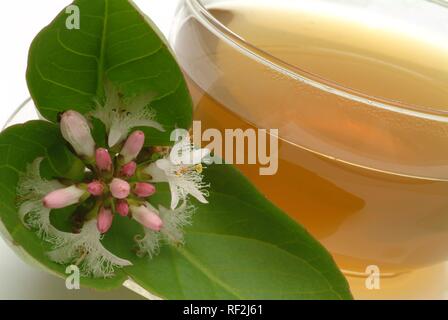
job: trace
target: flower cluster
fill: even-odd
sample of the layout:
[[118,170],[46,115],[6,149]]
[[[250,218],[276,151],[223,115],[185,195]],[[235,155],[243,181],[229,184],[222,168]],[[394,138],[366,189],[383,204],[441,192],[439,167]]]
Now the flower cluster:
[[[93,139],[88,119],[76,111],[70,110],[61,115],[60,127],[62,135],[77,155],[86,165],[85,181],[69,184],[65,180],[44,180],[39,173],[42,158],[35,159],[19,182],[18,193],[20,197],[19,214],[24,224],[28,227],[36,229],[39,236],[53,244],[53,250],[48,253],[49,258],[58,263],[76,263],[81,266],[85,275],[96,277],[108,277],[114,275],[114,268],[128,266],[131,262],[116,256],[107,250],[101,243],[103,235],[109,231],[117,215],[133,219],[143,227],[143,233],[135,235],[139,256],[147,254],[151,256],[158,252],[160,241],[176,244],[183,243],[182,227],[188,224],[193,206],[187,202],[190,195],[203,203],[207,203],[207,185],[203,183],[202,162],[209,152],[205,149],[194,149],[189,136],[184,134],[172,148],[162,147],[144,147],[145,139],[145,132],[132,128],[146,126],[164,130],[153,118],[153,113],[146,108],[146,101],[138,101],[124,107],[114,94],[110,94],[104,106],[100,106],[90,115],[102,121],[108,131],[108,148],[98,147]],[[85,212],[77,212],[77,219],[72,232],[63,232],[54,227],[50,221],[50,210],[76,205],[80,208],[85,203]],[[159,183],[168,183],[171,194],[171,203],[169,209],[159,204],[157,208],[151,204],[151,196],[155,194]]]

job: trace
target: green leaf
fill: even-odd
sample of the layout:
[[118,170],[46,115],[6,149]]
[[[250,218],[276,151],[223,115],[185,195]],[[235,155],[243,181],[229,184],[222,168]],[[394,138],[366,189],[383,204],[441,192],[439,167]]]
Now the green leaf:
[[[351,299],[347,283],[326,250],[302,228],[269,202],[235,169],[227,165],[211,165],[204,172],[211,186],[209,204],[194,203],[198,208],[193,217],[193,224],[186,229],[186,245],[182,247],[163,246],[159,255],[152,259],[148,257],[140,258],[135,255],[134,235],[142,233],[142,228],[133,220],[116,216],[112,227],[103,240],[105,247],[118,256],[132,261],[133,266],[116,270],[115,277],[108,279],[82,278],[82,285],[99,289],[110,289],[119,286],[129,277],[152,293],[168,299]],[[49,245],[37,237],[35,233],[24,227],[18,217],[15,191],[19,176],[36,157],[45,157],[53,145],[63,143],[57,125],[42,121],[33,121],[9,128],[0,135],[0,152],[5,155],[0,161],[0,217],[11,243],[17,250],[24,252],[48,270],[64,278],[65,266],[50,262],[45,253],[50,250]],[[52,211],[52,223],[59,228],[66,229],[68,220],[75,207]],[[169,206],[170,194],[166,184],[157,184],[158,191],[151,201]]]
[[128,0],[78,0],[73,2],[80,10],[80,29],[70,29],[66,28],[66,20],[71,17],[64,9],[51,24],[41,31],[32,43],[29,54],[27,76],[28,86],[32,97],[40,113],[49,120],[55,122],[59,112],[71,109],[84,113],[91,111],[97,101],[104,101],[104,81],[111,81],[119,90],[126,100],[144,94],[152,93],[154,97],[150,105],[156,112],[156,120],[166,128],[164,133],[154,129],[142,128],[149,136],[152,144],[169,144],[169,133],[175,128],[189,128],[192,117],[192,102],[183,75],[165,40],[155,26]]
[[91,133],[96,145],[96,147],[108,148],[107,141],[107,131],[105,125],[99,120],[95,118],[91,118],[92,126]]
[[[268,201],[251,184],[239,171],[228,165],[211,165],[204,172],[211,185],[209,203],[205,205],[196,203],[198,209],[193,217],[193,224],[186,229],[186,246],[178,248],[165,246],[161,250],[160,254],[152,260],[136,259],[130,255],[125,256],[135,264],[125,270],[134,280],[149,291],[168,299],[350,299],[351,295],[346,281],[328,253],[309,233]],[[166,186],[158,185],[157,200],[168,207],[170,194]],[[116,239],[123,228],[115,228],[110,237]]]
[[61,141],[61,143],[55,144],[51,146],[47,149],[46,156],[43,161],[41,165],[41,175],[47,179],[64,178],[77,182],[81,182],[84,177],[85,173],[85,166],[83,162],[69,150],[67,148],[65,141]]

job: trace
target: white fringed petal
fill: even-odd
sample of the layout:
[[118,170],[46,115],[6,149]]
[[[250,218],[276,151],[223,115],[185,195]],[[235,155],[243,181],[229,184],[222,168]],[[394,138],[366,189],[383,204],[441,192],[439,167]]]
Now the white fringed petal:
[[147,254],[151,257],[158,253],[161,241],[174,245],[184,244],[184,239],[183,228],[191,223],[191,216],[195,208],[184,201],[179,207],[174,210],[171,210],[159,205],[157,211],[151,204],[147,203],[144,205],[153,211],[158,213],[163,222],[163,226],[160,232],[156,232],[148,228],[144,228],[144,233],[143,237],[139,236],[134,237],[139,248],[138,255],[141,256]]
[[20,177],[17,190],[19,198],[24,199],[34,199],[41,198],[52,191],[65,187],[61,183],[56,180],[46,180],[41,178],[40,173],[40,166],[43,158],[36,158],[32,163],[28,165],[25,173]]
[[92,276],[98,278],[103,278],[112,277],[114,274],[114,269],[117,267],[123,267],[133,265],[130,261],[117,257],[109,251],[102,245],[101,240],[102,236],[97,228],[97,221],[95,220],[87,221],[79,234],[72,234],[71,239],[56,249],[48,253],[49,258],[53,261],[60,264],[75,263],[80,263],[82,274],[86,276]]
[[50,209],[43,207],[41,200],[28,200],[20,205],[19,210],[19,215],[21,220],[26,227],[36,229],[37,234],[40,238],[49,242],[56,246],[59,246],[65,243],[70,238],[71,234],[69,233],[63,232],[57,229],[51,224],[50,219]]
[[106,128],[109,134],[108,139],[109,148],[123,141],[126,137],[131,129],[137,127],[151,127],[163,132],[164,130],[163,126],[154,120],[155,112],[148,105],[152,99],[152,95],[144,95],[137,97],[124,107],[123,104],[119,97],[118,93],[110,84],[106,88],[106,94],[107,98],[104,106],[98,104],[91,114],[94,117],[102,121]]
[[[175,209],[180,201],[185,201],[190,194],[202,203],[208,203],[205,197],[208,196],[207,189],[208,185],[203,182],[201,161],[209,154],[209,149],[194,149],[188,138],[184,138],[173,147],[168,158],[160,159],[146,167],[144,172],[150,175],[152,182],[168,182],[171,193],[171,209]],[[187,162],[187,158],[195,161]],[[183,155],[188,153],[187,157]]]
[[18,183],[17,192],[19,200],[19,206],[18,210],[19,216],[23,224],[27,227],[37,229],[37,234],[43,239],[57,245],[64,243],[69,234],[58,230],[51,225],[50,220],[50,209],[48,209],[43,206],[42,199],[48,193],[61,188],[65,186],[55,180],[45,180],[40,177],[40,165],[43,159],[41,158],[37,158],[28,166],[26,172],[20,178]]
[[210,150],[206,148],[195,148],[191,141],[190,135],[185,134],[187,135],[181,136],[180,141],[175,144],[172,149],[169,155],[169,159],[173,164],[178,165],[188,165],[192,166],[204,162],[204,158],[205,158],[210,154]]
[[166,171],[169,171],[171,167],[171,163],[166,159],[160,159],[155,162],[151,163],[148,167],[145,168],[144,172],[150,175],[151,177],[151,181],[156,183],[163,182],[168,182]]
[[135,237],[135,241],[138,247],[137,255],[141,257],[147,254],[151,258],[159,253],[159,245],[161,238],[161,234],[150,229],[144,228],[144,236],[138,235]]
[[179,207],[174,210],[171,210],[159,205],[159,214],[163,222],[163,227],[161,231],[164,236],[165,240],[169,243],[174,244],[182,244],[184,241],[184,237],[183,228],[186,226],[191,224],[191,217],[194,211],[194,206],[188,205],[185,200]]

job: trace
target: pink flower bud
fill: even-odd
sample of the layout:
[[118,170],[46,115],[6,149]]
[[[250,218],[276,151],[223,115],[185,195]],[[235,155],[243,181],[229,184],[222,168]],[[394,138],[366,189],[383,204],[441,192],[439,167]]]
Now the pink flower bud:
[[129,196],[130,191],[130,187],[129,183],[123,180],[118,178],[114,178],[110,184],[109,186],[112,194],[116,199],[124,199]]
[[53,191],[46,195],[43,199],[43,204],[46,208],[55,209],[63,208],[79,202],[80,198],[87,192],[79,188],[74,185],[66,188],[64,188]]
[[124,217],[128,215],[129,213],[129,206],[126,200],[118,200],[116,204],[116,210],[120,215]]
[[132,177],[135,173],[137,166],[137,164],[133,161],[131,161],[123,166],[121,170],[121,175],[125,176],[126,177]]
[[91,195],[95,196],[99,196],[103,194],[104,188],[103,184],[99,181],[93,181],[87,185],[87,190]]
[[134,187],[134,193],[139,197],[148,197],[154,194],[156,190],[155,186],[149,183],[137,182]]
[[143,147],[145,138],[145,136],[143,132],[138,130],[138,131],[133,132],[128,138],[120,153],[124,158],[124,163],[127,163],[131,161],[137,157]]
[[113,219],[113,215],[111,210],[107,208],[101,207],[101,208],[98,214],[97,221],[97,225],[98,231],[102,234],[106,233],[110,228],[112,224]]
[[95,143],[91,135],[90,128],[88,123],[84,116],[77,112],[72,110],[69,110],[62,115],[60,125],[62,134],[65,140],[69,142],[75,151],[78,155],[83,156],[90,158],[94,158],[95,148]]
[[137,207],[133,206],[131,208],[132,213],[132,217],[138,222],[145,227],[150,229],[154,231],[159,231],[163,228],[163,223],[159,215],[149,209],[145,206],[141,206]]
[[102,148],[98,148],[95,154],[96,164],[99,170],[106,171],[111,171],[112,169],[112,160],[109,153],[107,149]]

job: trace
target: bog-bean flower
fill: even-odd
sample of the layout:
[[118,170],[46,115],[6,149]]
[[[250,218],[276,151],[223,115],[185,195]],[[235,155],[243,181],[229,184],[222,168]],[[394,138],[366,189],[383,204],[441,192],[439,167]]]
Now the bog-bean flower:
[[[110,252],[102,245],[101,240],[110,230],[117,219],[129,218],[141,225],[142,232],[135,235],[138,257],[146,254],[152,257],[159,249],[161,241],[175,245],[183,243],[182,227],[189,223],[194,206],[188,203],[189,195],[206,204],[207,185],[202,182],[202,162],[208,151],[204,149],[195,149],[187,136],[171,148],[171,152],[166,152],[166,147],[154,146],[145,149],[145,132],[133,128],[147,126],[162,130],[162,126],[153,120],[154,113],[147,107],[147,97],[140,98],[125,107],[110,91],[105,106],[99,106],[90,116],[103,121],[108,133],[108,148],[96,144],[92,136],[89,119],[76,111],[70,110],[62,114],[60,125],[62,135],[71,148],[87,167],[84,181],[71,182],[67,179],[46,180],[41,177],[40,166],[43,158],[36,159],[21,177],[18,186],[20,218],[26,227],[35,229],[38,235],[53,245],[53,249],[48,253],[48,257],[60,264],[77,263],[85,275],[96,277],[113,277],[115,269],[131,265],[130,261],[121,258]],[[62,231],[53,226],[50,220],[50,210],[66,208],[70,206],[75,207],[72,221],[76,221],[71,232]],[[153,195],[157,193],[157,186],[161,183],[168,183],[171,193],[171,201],[169,209],[158,203],[158,209],[151,203]]]
[[163,158],[156,161],[148,165],[143,171],[150,176],[152,182],[168,182],[171,193],[171,209],[175,209],[178,205],[180,201],[185,201],[190,194],[192,196],[202,203],[207,203],[206,196],[208,195],[207,190],[207,184],[203,182],[203,178],[202,173],[203,167],[202,163],[209,154],[209,149],[195,149],[188,134],[186,133],[180,135],[180,141],[174,146],[169,154]]

